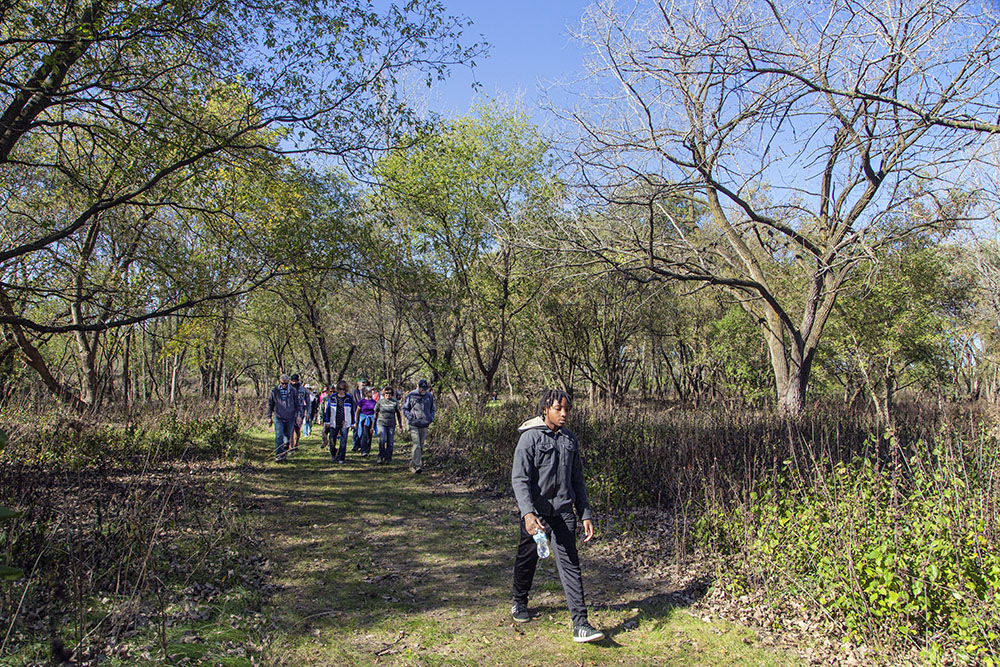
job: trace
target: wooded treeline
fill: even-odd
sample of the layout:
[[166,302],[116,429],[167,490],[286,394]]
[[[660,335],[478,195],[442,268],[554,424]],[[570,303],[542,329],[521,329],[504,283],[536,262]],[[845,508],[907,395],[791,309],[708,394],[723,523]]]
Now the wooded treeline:
[[[322,384],[355,374],[402,384],[427,375],[439,393],[463,402],[555,384],[594,401],[746,402],[797,415],[811,396],[866,403],[888,423],[898,394],[914,390],[942,400],[997,398],[1000,253],[994,236],[998,23],[979,3],[827,3],[823,15],[756,2],[655,4],[631,12],[600,2],[585,13],[580,34],[593,48],[587,76],[572,91],[580,105],[551,110],[574,123],[576,142],[547,137],[518,109],[487,103],[465,119],[416,118],[397,91],[401,77],[439,77],[480,55],[481,47],[460,45],[463,23],[432,2],[378,13],[362,2],[232,3],[209,0],[149,4],[96,2],[5,9],[0,72],[5,94],[0,125],[3,248],[0,252],[0,383],[4,399],[45,392],[81,410],[264,391],[282,371]],[[300,160],[301,153],[330,156],[324,163]]]

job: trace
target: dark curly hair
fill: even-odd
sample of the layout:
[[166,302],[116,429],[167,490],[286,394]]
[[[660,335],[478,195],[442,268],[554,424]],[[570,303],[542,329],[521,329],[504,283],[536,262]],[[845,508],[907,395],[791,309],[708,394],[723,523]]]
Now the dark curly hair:
[[565,400],[568,408],[572,406],[572,399],[566,391],[555,389],[547,389],[542,392],[540,399],[538,410],[540,416],[544,416],[546,410],[554,404],[558,404]]

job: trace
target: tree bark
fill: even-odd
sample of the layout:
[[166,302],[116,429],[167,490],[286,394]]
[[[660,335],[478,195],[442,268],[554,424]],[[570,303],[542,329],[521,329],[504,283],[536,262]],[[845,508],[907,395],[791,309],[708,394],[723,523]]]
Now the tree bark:
[[[9,336],[25,358],[29,366],[36,371],[46,388],[55,396],[68,400],[77,413],[86,413],[91,409],[91,405],[85,401],[74,391],[54,377],[40,352],[30,341],[21,327],[15,324],[7,324]],[[15,316],[14,308],[5,291],[0,287],[0,309],[6,315]]]

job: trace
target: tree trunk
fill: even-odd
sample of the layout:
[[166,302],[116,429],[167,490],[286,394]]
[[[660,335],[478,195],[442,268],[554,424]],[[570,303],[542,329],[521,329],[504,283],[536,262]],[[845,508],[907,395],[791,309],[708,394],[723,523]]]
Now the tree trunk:
[[230,307],[228,301],[223,307],[223,313],[221,329],[214,369],[214,378],[213,389],[215,402],[218,403],[224,393],[226,388],[225,375],[225,367],[228,345],[228,338],[230,319]]
[[343,379],[346,374],[352,357],[356,349],[356,346],[352,344],[349,349],[347,353],[343,364],[337,376],[336,382],[338,382]]
[[[78,394],[62,383],[53,375],[39,350],[30,342],[22,328],[14,323],[6,326],[10,332],[9,336],[25,358],[29,366],[36,371],[46,388],[55,396],[69,400],[75,411],[83,414],[91,409],[91,405],[80,398]],[[4,290],[0,289],[0,311],[10,317],[17,317],[13,305]]]
[[132,396],[133,390],[131,385],[130,370],[130,363],[131,347],[133,335],[133,329],[129,328],[125,335],[125,343],[122,364],[121,385],[122,383],[122,399],[127,411],[132,402]]
[[807,375],[800,372],[789,374],[784,386],[778,386],[777,406],[779,415],[786,418],[797,418],[803,413],[805,401],[805,390],[808,379]]
[[175,404],[177,393],[177,389],[179,370],[183,362],[186,350],[179,353],[174,353],[171,370],[170,385],[169,402],[171,405]]

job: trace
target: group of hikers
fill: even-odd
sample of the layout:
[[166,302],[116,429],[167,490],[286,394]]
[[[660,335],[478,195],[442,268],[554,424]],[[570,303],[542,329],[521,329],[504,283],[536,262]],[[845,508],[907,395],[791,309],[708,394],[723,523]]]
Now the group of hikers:
[[393,457],[396,427],[402,427],[405,416],[412,441],[410,469],[414,474],[422,472],[422,456],[428,429],[435,417],[435,402],[427,379],[419,380],[416,388],[401,399],[395,387],[388,383],[378,390],[364,378],[358,378],[357,387],[349,391],[347,381],[341,380],[316,392],[312,386],[302,384],[298,374],[282,374],[268,397],[267,418],[275,433],[275,461],[283,464],[297,449],[302,435],[310,436],[313,423],[322,424],[322,446],[329,450],[333,463],[345,463],[348,437],[353,430],[352,450],[367,458],[370,454],[374,438],[378,438],[378,464],[390,464]]
[[[539,558],[548,555],[538,542],[549,542],[572,618],[573,642],[592,642],[604,639],[604,634],[589,623],[576,540],[578,520],[586,543],[595,535],[593,514],[588,501],[579,446],[576,436],[564,426],[573,401],[565,391],[549,389],[541,394],[537,415],[522,423],[513,459],[511,482],[520,517],[520,534],[514,562],[511,619],[519,623],[530,622],[535,616],[527,605]],[[343,380],[315,395],[310,385],[301,386],[298,375],[283,375],[268,399],[268,419],[274,424],[277,462],[285,461],[288,453],[296,451],[302,427],[308,436],[314,418],[323,424],[323,442],[334,462],[344,463],[348,431],[354,430],[354,450],[368,457],[373,435],[379,435],[379,464],[392,461],[394,432],[406,417],[412,438],[411,472],[419,473],[428,426],[434,421],[435,405],[428,381],[421,379],[416,388],[400,400],[395,389],[388,384],[378,392],[361,377],[351,393]]]

